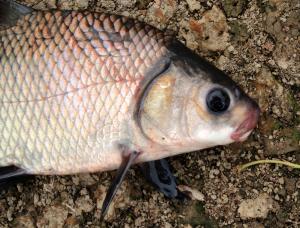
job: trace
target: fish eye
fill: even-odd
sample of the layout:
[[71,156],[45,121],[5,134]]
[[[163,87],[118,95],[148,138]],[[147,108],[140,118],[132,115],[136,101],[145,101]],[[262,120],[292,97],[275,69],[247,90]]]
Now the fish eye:
[[211,112],[219,114],[224,112],[229,108],[230,102],[230,98],[227,92],[224,90],[220,88],[216,88],[216,89],[211,90],[208,94],[206,98],[206,102],[207,106]]

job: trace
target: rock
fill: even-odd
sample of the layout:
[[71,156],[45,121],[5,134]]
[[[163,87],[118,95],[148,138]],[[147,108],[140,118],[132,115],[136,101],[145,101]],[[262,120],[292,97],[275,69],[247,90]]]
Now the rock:
[[289,102],[291,95],[288,90],[285,89],[274,77],[271,72],[268,68],[263,66],[257,75],[256,86],[257,93],[255,95],[261,109],[264,112],[273,107],[280,109],[277,112],[275,109],[275,113],[283,117],[288,120],[292,118],[292,112],[290,109],[292,108],[290,102]]
[[265,154],[269,155],[273,155],[286,154],[290,152],[299,150],[300,149],[300,145],[298,143],[298,135],[297,137],[298,132],[296,129],[292,128],[282,128],[277,134],[277,138],[282,139],[280,140],[275,140],[272,138],[264,138],[265,148],[266,149]]
[[246,24],[243,23],[237,20],[234,20],[229,22],[230,30],[231,35],[232,33],[233,41],[241,42],[245,42],[249,37],[249,33]]
[[221,70],[222,70],[226,69],[226,65],[231,61],[226,57],[227,56],[221,55],[218,60],[216,66]]
[[75,203],[76,205],[75,211],[77,215],[79,215],[83,212],[90,212],[92,211],[94,207],[94,203],[92,201],[89,197],[88,195],[86,195],[79,197],[76,201]]
[[67,208],[60,206],[52,206],[48,208],[44,211],[43,217],[42,217],[37,220],[37,226],[40,227],[44,227],[46,226],[52,228],[59,227],[63,227],[63,226],[68,215],[68,211]]
[[147,8],[147,7],[151,1],[152,0],[137,0],[136,2],[137,6],[139,9],[143,9]]
[[184,228],[191,228],[193,227],[189,224],[186,224],[181,226]]
[[228,31],[229,27],[227,24],[226,19],[223,13],[217,6],[213,6],[212,9],[205,12],[200,20],[189,19],[188,23],[183,22],[182,25],[187,25],[192,33],[193,37],[186,37],[190,35],[185,35],[185,38],[187,38],[191,41],[195,41],[200,45],[201,49],[205,49],[211,51],[220,51],[225,50],[229,43],[228,44],[229,39],[229,35]]
[[[299,62],[299,57],[298,59],[293,56],[293,55],[297,49],[297,47],[293,45],[290,44],[290,42],[286,42],[282,43],[279,43],[276,47],[273,53],[274,59],[277,64],[281,69],[286,70],[291,68],[292,71],[294,69],[295,72],[299,72],[300,68],[299,65],[296,64],[296,62]],[[295,74],[295,78],[292,80],[296,83],[300,85],[300,77]]]
[[14,221],[13,224],[14,222],[14,227],[20,227],[33,228],[37,226],[34,225],[34,221],[32,217],[28,215],[24,215],[24,216],[17,217]]
[[222,4],[225,12],[228,17],[236,17],[242,13],[245,9],[247,5],[247,0],[226,0],[222,1]]
[[295,178],[286,178],[285,181],[285,189],[286,189],[288,194],[290,194],[294,193],[295,189],[296,189],[296,185],[297,179]]
[[242,219],[261,218],[266,218],[269,212],[272,211],[274,212],[278,210],[278,204],[267,194],[263,193],[258,196],[258,197],[254,199],[250,199],[242,201],[239,206],[238,211],[239,214]]
[[190,11],[194,12],[192,11],[199,10],[201,7],[200,2],[196,0],[187,0],[187,3],[190,10]]
[[[270,1],[263,1],[262,7],[265,12],[265,19],[263,22],[264,30],[277,41],[275,46],[267,44],[267,48],[271,48],[273,58],[278,66],[283,70],[293,72],[293,74],[285,76],[290,84],[296,84],[300,85],[300,77],[296,75],[300,70],[300,65],[296,63],[298,63],[300,59],[298,54],[299,52],[299,48],[297,40],[299,39],[299,25],[300,21],[299,17],[300,11],[299,7],[292,7],[295,9],[293,10],[286,11],[286,6],[287,2],[283,0],[274,0]],[[298,2],[297,0],[292,0],[288,3],[295,6]]]
[[94,11],[97,11],[102,12],[103,10],[106,11],[113,11],[116,7],[116,5],[114,1],[112,0],[109,0],[105,1],[96,1],[94,7],[93,6]]
[[[148,15],[147,15],[150,20],[154,22],[163,22],[164,24],[172,18],[177,8],[177,2],[174,0],[157,0],[147,11]],[[157,27],[159,23],[155,23],[157,24],[153,24]]]
[[166,228],[172,228],[172,225],[170,223],[166,222],[165,223],[163,227]]
[[139,218],[136,218],[134,223],[136,227],[141,227],[142,224],[145,220],[145,218],[141,217],[137,217]]
[[37,10],[53,9],[56,9],[57,7],[56,3],[58,2],[55,0],[50,0],[48,1],[40,1],[39,3],[32,5],[33,8]]
[[266,1],[265,3],[266,19],[264,22],[264,26],[266,31],[276,37],[276,39],[280,40],[281,41],[285,39],[287,35],[290,37],[297,37],[299,33],[298,29],[299,19],[299,7],[297,10],[297,7],[286,15],[282,15],[283,8],[286,3],[285,1],[281,0],[273,0],[271,1]]
[[275,48],[275,41],[271,36],[267,36],[267,37],[263,44],[261,45],[266,55],[272,53]]
[[264,228],[266,227],[262,224],[257,222],[250,222],[252,223],[245,225],[247,224],[243,224],[243,228],[255,228],[253,227],[258,228]]
[[67,218],[65,224],[67,227],[79,227],[79,222],[75,216],[71,216]]
[[64,10],[74,9],[75,10],[80,10],[87,9],[88,5],[89,5],[89,1],[83,0],[70,1],[68,0],[60,0],[57,5],[59,9]]
[[115,2],[119,5],[117,6],[122,6],[124,8],[129,8],[133,7],[136,3],[136,0],[117,0],[117,2]]
[[80,184],[88,186],[97,183],[97,180],[90,174],[82,174],[78,175],[80,183]]
[[201,192],[196,189],[194,189],[184,185],[179,185],[177,186],[180,191],[189,195],[189,197],[193,200],[204,201],[204,196]]

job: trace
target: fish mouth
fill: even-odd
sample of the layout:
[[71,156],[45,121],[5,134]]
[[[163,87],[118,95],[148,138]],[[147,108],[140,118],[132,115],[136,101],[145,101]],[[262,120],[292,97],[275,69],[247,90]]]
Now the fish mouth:
[[231,135],[231,139],[237,142],[240,142],[245,141],[257,124],[260,112],[260,109],[257,107],[252,107],[248,114],[246,118],[239,126]]

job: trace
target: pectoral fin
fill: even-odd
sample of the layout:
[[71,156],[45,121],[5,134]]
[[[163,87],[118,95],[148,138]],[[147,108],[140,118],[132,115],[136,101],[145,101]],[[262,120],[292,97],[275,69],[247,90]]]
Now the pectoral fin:
[[174,176],[170,170],[169,164],[168,163],[165,159],[161,159],[161,160],[152,161],[140,164],[140,166],[144,175],[148,181],[152,184],[161,192],[167,197],[170,198],[175,198],[177,197],[179,192],[178,191],[176,187],[175,177]]
[[104,218],[113,199],[122,182],[123,181],[126,174],[130,167],[138,156],[139,154],[139,152],[133,151],[135,152],[131,152],[128,156],[124,158],[123,162],[118,170],[116,175],[114,179],[109,188],[103,203],[102,208],[101,217],[101,221]]
[[24,176],[27,175],[26,171],[20,168],[13,166],[9,166],[5,167],[0,167],[0,186],[3,186],[7,184],[12,182],[17,181]]

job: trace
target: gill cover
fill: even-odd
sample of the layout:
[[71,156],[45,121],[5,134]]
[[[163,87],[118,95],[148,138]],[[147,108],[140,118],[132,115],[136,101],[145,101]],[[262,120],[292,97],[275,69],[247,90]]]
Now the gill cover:
[[144,94],[143,93],[142,101],[139,108],[139,118],[138,116],[140,126],[143,132],[149,139],[158,143],[167,145],[173,143],[173,138],[178,138],[182,130],[180,118],[181,119],[183,111],[182,107],[181,96],[186,93],[188,84],[179,77],[180,73],[175,71],[178,70],[172,62],[165,71],[162,72],[148,85]]

